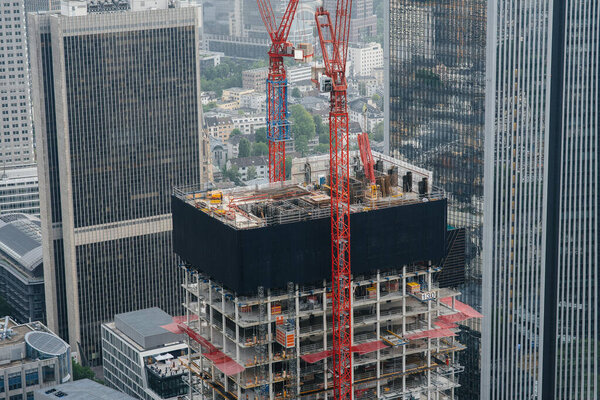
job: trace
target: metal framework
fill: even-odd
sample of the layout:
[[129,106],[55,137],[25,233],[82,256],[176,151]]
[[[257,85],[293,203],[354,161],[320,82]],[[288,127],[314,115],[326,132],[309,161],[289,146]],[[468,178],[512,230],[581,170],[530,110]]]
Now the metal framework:
[[287,85],[286,71],[282,57],[294,57],[294,49],[292,44],[287,41],[293,19],[295,15],[299,0],[290,0],[281,21],[277,27],[270,0],[256,0],[264,23],[272,42],[269,52],[269,70],[266,84],[267,112],[267,135],[269,151],[269,182],[285,181],[285,143],[289,136]]
[[315,17],[325,68],[324,75],[331,79],[329,126],[330,130],[330,176],[331,198],[331,254],[332,258],[333,340],[332,368],[333,372],[334,396],[336,400],[352,400],[352,307],[350,252],[349,155],[349,119],[347,107],[347,93],[346,64],[352,0],[338,0],[334,25],[332,25],[330,14],[322,6],[317,9]]

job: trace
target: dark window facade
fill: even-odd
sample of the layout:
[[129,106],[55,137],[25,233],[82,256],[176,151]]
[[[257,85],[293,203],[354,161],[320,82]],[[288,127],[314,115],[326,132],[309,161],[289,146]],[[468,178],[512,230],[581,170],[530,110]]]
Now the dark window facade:
[[[486,12],[487,2],[483,0],[390,0],[389,23],[389,146],[391,154],[433,171],[435,183],[448,193],[448,223],[454,227],[466,229],[466,282],[461,288],[463,300],[481,311],[481,263],[483,208],[483,150],[485,87]],[[467,388],[463,385],[455,391],[459,397],[472,399],[471,394],[479,392],[479,383],[473,380],[475,387]],[[477,365],[476,360],[471,360],[466,365]],[[464,374],[476,373],[468,370]]]

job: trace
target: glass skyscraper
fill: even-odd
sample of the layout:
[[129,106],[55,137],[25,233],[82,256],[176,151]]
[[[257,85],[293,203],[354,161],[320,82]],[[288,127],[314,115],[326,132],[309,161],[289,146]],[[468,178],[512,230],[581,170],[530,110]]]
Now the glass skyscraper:
[[[392,155],[433,171],[434,181],[448,193],[448,222],[453,226],[466,228],[466,283],[461,286],[462,300],[481,311],[482,235],[483,211],[483,151],[485,88],[486,0],[389,0],[386,9],[384,58],[386,78],[385,135],[386,146]],[[461,387],[456,390],[457,397],[470,400],[478,398],[480,391],[480,331],[479,320],[463,328],[461,341],[470,343],[467,349],[459,354],[460,362],[465,368],[465,373],[461,375]]]
[[596,0],[538,0],[525,2],[512,0],[489,0],[488,28],[486,120],[484,268],[484,302],[482,376],[482,395],[484,399],[598,400],[600,390],[599,369],[600,365],[599,224],[600,197],[598,193],[599,153],[600,3]]
[[48,14],[30,15],[30,36],[35,108],[42,111],[35,118],[38,141],[40,188],[48,321],[50,326],[69,340],[85,362],[96,366],[100,361],[100,323],[113,319],[115,314],[155,306],[175,315],[181,312],[181,275],[171,245],[170,195],[173,187],[191,182],[206,183],[209,173],[207,141],[201,129],[198,8],[167,9],[74,15]]

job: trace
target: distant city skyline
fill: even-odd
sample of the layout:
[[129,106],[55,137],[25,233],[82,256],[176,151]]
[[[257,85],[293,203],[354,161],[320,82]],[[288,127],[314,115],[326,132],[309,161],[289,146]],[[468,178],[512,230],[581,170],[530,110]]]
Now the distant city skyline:
[[511,0],[491,0],[489,4],[487,64],[486,119],[484,266],[483,284],[484,302],[482,377],[482,395],[484,400],[522,400],[529,399],[558,400],[597,400],[600,389],[599,372],[600,364],[599,227],[599,113],[600,4],[595,0],[562,0],[523,2]]

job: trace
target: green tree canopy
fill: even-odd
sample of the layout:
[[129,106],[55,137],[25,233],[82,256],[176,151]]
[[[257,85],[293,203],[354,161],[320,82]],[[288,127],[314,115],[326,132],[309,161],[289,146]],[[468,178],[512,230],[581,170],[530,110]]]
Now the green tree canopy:
[[295,150],[299,152],[304,156],[308,153],[308,137],[304,135],[301,135],[294,139],[295,145]]
[[286,156],[285,164],[286,176],[286,180],[288,180],[291,178],[292,160],[291,156]]
[[303,97],[302,96],[300,91],[296,86],[294,89],[293,87],[292,94],[291,92],[292,97],[297,98]]
[[264,128],[259,128],[255,130],[255,142],[258,143],[267,143],[267,133],[266,128],[262,127]]
[[250,156],[251,149],[251,145],[249,141],[245,138],[242,138],[239,143],[239,148],[238,157],[246,157]]
[[292,134],[295,139],[301,136],[307,136],[307,141],[315,137],[315,122],[312,116],[308,112],[302,105],[297,104],[290,107],[290,119],[292,123]]
[[239,136],[237,135],[242,135],[241,129],[240,131],[238,128],[235,128],[231,131],[230,136],[230,137]]
[[380,142],[384,140],[384,124],[385,123],[381,122],[374,127],[374,132],[370,135],[370,139],[375,141]]
[[95,373],[89,367],[85,366],[83,366],[76,361],[72,359],[73,380],[87,379],[94,380],[95,376]]
[[248,169],[247,174],[247,180],[252,180],[257,178],[257,172],[255,167],[254,166],[250,166]]
[[268,154],[268,147],[266,143],[259,142],[255,142],[252,146],[252,156],[264,156]]

